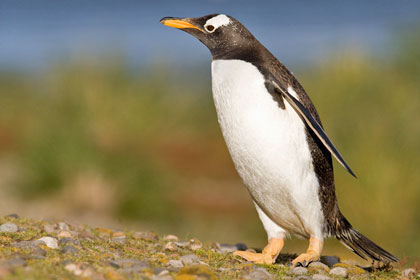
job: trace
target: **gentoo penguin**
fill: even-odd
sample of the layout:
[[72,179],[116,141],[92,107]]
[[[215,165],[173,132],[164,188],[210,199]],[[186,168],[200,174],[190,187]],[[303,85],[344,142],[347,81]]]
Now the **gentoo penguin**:
[[325,238],[333,236],[361,257],[387,263],[398,261],[398,259],[355,230],[339,210],[336,197],[332,161],[332,155],[350,174],[355,175],[324,132],[319,116],[313,104],[301,85],[289,70],[266,49],[240,22],[230,16],[222,14],[214,14],[196,18],[180,18],[166,17],[161,20],[162,24],[180,29],[194,36],[207,46],[212,55],[211,73],[213,97],[221,130],[236,169],[249,192],[268,236],[268,243],[260,254],[247,251],[237,251],[233,254],[257,263],[274,263],[284,244],[284,239],[290,234],[309,239],[309,246],[306,252],[300,255],[291,262],[293,266],[299,265],[306,266],[313,261],[319,260]]

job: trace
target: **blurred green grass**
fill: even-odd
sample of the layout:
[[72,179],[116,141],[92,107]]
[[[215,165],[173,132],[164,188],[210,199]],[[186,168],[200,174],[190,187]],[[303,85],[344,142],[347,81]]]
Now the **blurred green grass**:
[[[218,127],[211,97],[209,73],[196,72],[180,73],[163,64],[157,64],[149,69],[132,69],[126,65],[123,56],[107,56],[100,62],[84,57],[77,61],[62,61],[37,74],[6,70],[0,71],[0,175],[8,169],[12,175],[0,180],[0,188],[3,198],[18,197],[29,203],[44,198],[54,199],[74,210],[73,214],[88,212],[106,215],[121,221],[138,221],[158,230],[225,242],[246,241],[255,246],[264,246],[265,235],[246,192],[235,172]],[[420,35],[418,28],[396,38],[397,47],[393,53],[371,57],[353,51],[334,54],[317,64],[294,71],[317,107],[327,132],[358,176],[359,180],[355,180],[336,164],[336,187],[342,210],[355,227],[385,247],[401,256],[420,256],[420,154],[419,150],[420,128]]]

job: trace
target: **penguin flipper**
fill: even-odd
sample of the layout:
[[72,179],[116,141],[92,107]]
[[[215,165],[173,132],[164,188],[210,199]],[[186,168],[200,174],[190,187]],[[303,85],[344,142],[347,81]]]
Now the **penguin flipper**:
[[271,81],[276,91],[281,94],[284,98],[294,109],[300,117],[304,120],[307,125],[314,133],[323,144],[343,167],[353,176],[357,179],[357,177],[341,155],[328,137],[325,132],[321,126],[313,117],[303,105],[293,96],[289,92],[278,85],[275,81]]

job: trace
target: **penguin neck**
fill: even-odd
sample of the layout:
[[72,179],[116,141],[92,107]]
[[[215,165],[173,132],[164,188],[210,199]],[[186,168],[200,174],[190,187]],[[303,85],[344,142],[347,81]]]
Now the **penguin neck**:
[[224,47],[211,49],[210,52],[211,52],[213,61],[218,60],[240,60],[248,62],[258,67],[260,65],[261,65],[273,56],[269,51],[256,40],[245,46],[242,45],[238,46]]

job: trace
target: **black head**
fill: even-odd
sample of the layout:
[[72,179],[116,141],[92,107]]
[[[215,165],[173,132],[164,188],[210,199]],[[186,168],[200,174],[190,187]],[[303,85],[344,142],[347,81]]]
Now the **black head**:
[[160,20],[162,24],[180,29],[194,36],[207,46],[214,57],[220,57],[236,51],[239,49],[248,49],[260,44],[249,31],[237,20],[230,16],[222,14],[213,14],[197,18],[180,18],[166,17]]

